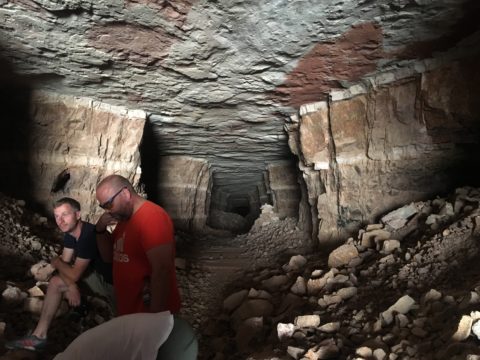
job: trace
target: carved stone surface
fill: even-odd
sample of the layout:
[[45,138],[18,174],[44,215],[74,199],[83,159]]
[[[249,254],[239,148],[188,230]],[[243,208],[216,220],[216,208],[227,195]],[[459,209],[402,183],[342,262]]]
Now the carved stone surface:
[[[34,199],[45,207],[50,208],[53,201],[64,196],[73,197],[81,203],[83,212],[86,218],[90,219],[97,213],[102,212],[95,201],[95,189],[97,182],[108,174],[117,173],[129,178],[133,184],[137,184],[140,176],[140,159],[138,147],[142,136],[146,116],[144,111],[127,109],[122,107],[109,105],[91,99],[38,91],[32,99],[32,124],[30,133],[31,153],[25,155],[30,157],[30,170],[35,182],[32,192]],[[51,191],[57,177],[61,173],[69,175],[62,187],[57,184],[56,192]]]
[[176,228],[186,230],[202,230],[205,226],[208,214],[210,202],[210,193],[211,181],[210,166],[205,160],[182,156],[167,156],[160,159],[158,170],[158,195],[160,205],[164,207],[172,218],[175,224]]
[[[146,111],[155,134],[159,155],[182,155],[206,159],[211,165],[215,189],[246,194],[254,192],[262,181],[266,164],[290,158],[287,139],[283,130],[284,120],[306,103],[325,101],[332,90],[344,89],[379,72],[385,72],[385,80],[391,80],[392,72],[420,72],[425,65],[421,60],[453,47],[464,39],[462,50],[478,53],[477,20],[478,1],[474,0],[442,1],[392,1],[380,4],[371,1],[301,0],[268,2],[210,1],[145,1],[21,0],[0,2],[2,53],[12,64],[25,85],[99,100],[103,102]],[[444,93],[427,100],[434,109],[436,101],[445,101]],[[318,147],[318,154],[305,154],[308,160],[320,163],[314,156],[325,156]],[[430,125],[439,115],[433,111],[425,119]],[[360,86],[351,92],[363,91]],[[361,146],[346,143],[342,146]],[[392,111],[402,110],[397,105]]]
[[[457,182],[468,181],[470,172],[465,164],[475,152],[465,151],[472,146],[478,146],[480,124],[478,120],[478,102],[471,101],[471,94],[479,94],[478,82],[465,82],[466,78],[478,79],[478,70],[468,64],[455,63],[427,72],[420,77],[408,78],[373,89],[366,94],[330,103],[328,113],[321,106],[313,113],[304,114],[297,127],[290,127],[290,134],[301,142],[309,137],[295,136],[295,130],[301,134],[303,126],[317,134],[327,134],[327,128],[332,129],[328,139],[317,143],[298,144],[293,147],[303,150],[299,157],[303,162],[299,168],[304,172],[310,202],[317,207],[319,226],[318,239],[325,245],[344,240],[367,222],[373,222],[383,213],[403,203],[417,200],[445,190]],[[323,159],[330,159],[328,164],[317,165],[310,155],[327,150]],[[326,128],[312,127],[310,119],[320,118],[322,122]],[[450,89],[463,89],[453,95]],[[454,105],[462,103],[462,107],[457,109]],[[329,142],[333,145],[327,148],[324,144]],[[318,171],[318,178],[311,177]]]
[[268,185],[272,194],[272,198],[275,211],[279,216],[280,218],[289,217],[298,217],[300,196],[297,175],[295,170],[289,162],[282,162],[284,163],[269,164],[267,168],[268,176]]

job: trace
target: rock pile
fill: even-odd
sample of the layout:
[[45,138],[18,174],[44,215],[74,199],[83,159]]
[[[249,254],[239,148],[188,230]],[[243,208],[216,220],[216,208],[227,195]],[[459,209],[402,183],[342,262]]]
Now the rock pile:
[[[1,238],[0,245],[0,253],[2,257],[12,255],[23,260],[33,263],[41,259],[47,259],[55,255],[59,248],[60,244],[54,241],[58,237],[46,218],[34,213],[27,211],[24,200],[16,200],[8,197],[0,193],[0,234]],[[50,239],[43,237],[50,231]]]
[[239,235],[233,238],[229,237],[210,236],[192,239],[185,234],[181,234],[177,242],[177,275],[182,293],[182,298],[184,305],[182,312],[198,331],[199,335],[203,334],[205,324],[222,303],[222,295],[234,284],[243,283],[245,271],[252,271],[278,262],[277,256],[288,259],[288,255],[300,251],[308,242],[306,233],[296,227],[297,220],[293,218],[280,219],[271,205],[263,205],[261,213],[248,233]]
[[295,256],[281,268],[269,268],[247,274],[244,279],[249,285],[230,294],[223,302],[223,313],[204,330],[207,343],[211,344],[206,359],[297,359],[308,360],[331,359],[373,359],[377,360],[418,359],[480,359],[480,349],[477,336],[480,332],[480,265],[478,260],[480,233],[480,189],[465,187],[458,189],[448,197],[412,203],[387,214],[376,224],[370,224],[358,232],[357,238],[351,238],[343,245],[331,252],[327,259],[318,255]]

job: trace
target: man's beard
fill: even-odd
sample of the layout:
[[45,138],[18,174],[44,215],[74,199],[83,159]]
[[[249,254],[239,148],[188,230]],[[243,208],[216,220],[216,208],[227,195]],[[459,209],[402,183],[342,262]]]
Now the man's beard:
[[111,213],[110,215],[115,219],[119,221],[125,221],[129,219],[130,217],[130,215],[123,212],[121,213],[114,213],[116,214]]

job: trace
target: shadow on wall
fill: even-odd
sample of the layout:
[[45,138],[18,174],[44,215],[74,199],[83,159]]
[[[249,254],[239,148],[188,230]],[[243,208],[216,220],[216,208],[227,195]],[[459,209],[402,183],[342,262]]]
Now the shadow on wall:
[[159,153],[160,151],[159,146],[156,140],[152,122],[147,117],[140,146],[141,168],[142,173],[141,174],[140,182],[144,187],[148,199],[157,203],[159,199],[158,189],[159,175]]
[[6,194],[17,198],[28,199],[31,197],[30,190],[34,181],[29,174],[29,145],[31,120],[30,113],[30,104],[32,88],[26,78],[21,76],[16,73],[13,65],[4,55],[4,48],[0,43],[0,107],[2,110],[2,117],[0,121],[0,170],[2,175],[0,178],[0,191]]

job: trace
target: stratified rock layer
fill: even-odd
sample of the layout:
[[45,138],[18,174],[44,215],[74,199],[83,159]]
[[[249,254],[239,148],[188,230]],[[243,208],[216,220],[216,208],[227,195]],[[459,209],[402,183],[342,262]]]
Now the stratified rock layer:
[[30,172],[36,183],[32,190],[33,199],[49,209],[54,200],[64,196],[73,197],[81,203],[86,218],[91,218],[100,211],[95,199],[95,188],[99,180],[109,174],[116,173],[127,177],[133,184],[137,184],[140,176],[140,166],[139,146],[143,133],[146,115],[144,111],[127,109],[123,107],[109,105],[91,99],[46,92],[36,92],[32,100],[32,125],[30,130],[31,146],[31,153],[24,156],[30,156]]
[[[301,169],[304,173],[310,206],[318,211],[313,220],[314,226],[318,226],[318,238],[321,244],[334,243],[345,239],[359,229],[363,223],[373,222],[383,213],[403,203],[420,199],[444,191],[457,182],[468,180],[469,169],[466,165],[469,158],[476,153],[469,148],[478,141],[480,125],[478,121],[479,105],[472,98],[480,96],[479,81],[466,82],[466,78],[479,79],[479,71],[468,62],[464,63],[456,62],[421,74],[374,87],[354,88],[344,93],[332,93],[333,102],[327,103],[316,103],[302,107],[300,118],[289,126],[291,150],[299,156]],[[359,94],[352,97],[354,90]]]

